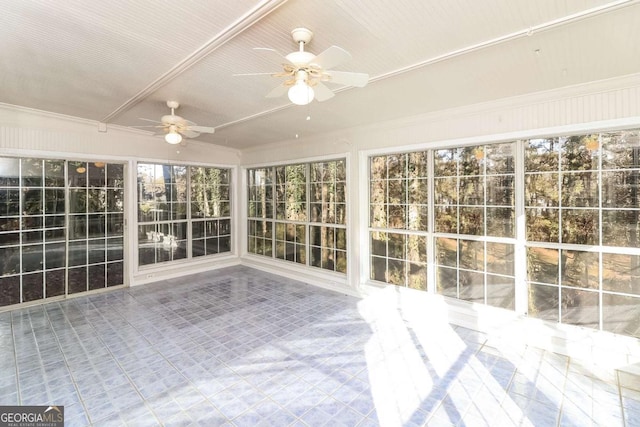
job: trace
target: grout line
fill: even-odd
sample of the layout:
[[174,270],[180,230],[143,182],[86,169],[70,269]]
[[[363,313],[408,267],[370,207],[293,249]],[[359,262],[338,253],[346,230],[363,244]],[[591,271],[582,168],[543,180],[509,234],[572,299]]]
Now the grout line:
[[619,400],[621,416],[623,427],[626,427],[626,422],[624,409],[622,391],[622,387],[620,383],[620,372],[617,368],[615,371],[616,384],[617,386]]
[[556,427],[560,427],[563,414],[564,405],[565,397],[565,391],[569,373],[569,369],[571,362],[571,358],[567,357],[566,365],[565,370],[561,392],[562,392],[562,396],[558,413],[558,419],[557,417]]
[[11,331],[14,353],[14,367],[16,376],[15,381],[17,393],[18,405],[22,405],[22,399],[20,387],[20,378],[18,366],[17,343],[15,338],[14,321],[14,313],[16,312],[11,312],[10,319],[11,317]]

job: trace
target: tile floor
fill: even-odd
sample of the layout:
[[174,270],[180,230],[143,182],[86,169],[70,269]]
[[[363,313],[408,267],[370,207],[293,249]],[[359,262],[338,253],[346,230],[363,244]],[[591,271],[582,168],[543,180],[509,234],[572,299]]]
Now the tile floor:
[[451,426],[504,426],[513,425],[536,426],[640,426],[640,382],[625,380],[625,388],[618,383],[618,372],[590,367],[563,356],[528,347],[514,347],[468,329],[446,325],[412,325],[395,310],[377,311],[369,302],[243,267],[231,268],[143,286],[0,313],[0,405],[64,405],[68,426],[188,426]]

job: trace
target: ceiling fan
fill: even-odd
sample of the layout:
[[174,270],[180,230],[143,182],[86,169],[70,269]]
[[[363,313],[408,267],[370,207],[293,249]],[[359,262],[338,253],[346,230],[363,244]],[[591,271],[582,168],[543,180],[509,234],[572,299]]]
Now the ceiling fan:
[[160,121],[142,118],[139,119],[157,124],[153,126],[133,126],[136,127],[147,127],[162,128],[162,132],[157,133],[154,135],[164,135],[165,141],[171,144],[179,144],[183,141],[183,136],[187,138],[193,138],[197,137],[202,133],[214,133],[216,128],[204,126],[200,126],[175,114],[175,109],[179,108],[179,103],[176,101],[167,101],[167,105],[171,110],[171,114],[162,116]]
[[331,89],[323,83],[327,82],[358,87],[364,87],[367,83],[369,78],[368,74],[331,70],[336,66],[351,59],[351,55],[345,50],[337,46],[332,46],[317,55],[304,50],[305,44],[309,43],[313,35],[312,31],[305,28],[296,28],[291,33],[293,40],[299,45],[299,50],[284,56],[272,48],[254,48],[254,50],[271,55],[276,54],[280,60],[284,57],[283,71],[274,73],[252,73],[235,75],[264,75],[268,74],[274,77],[287,77],[285,81],[267,94],[268,98],[278,97],[286,93],[292,103],[299,105],[306,105],[314,99],[324,101],[331,98],[335,95]]

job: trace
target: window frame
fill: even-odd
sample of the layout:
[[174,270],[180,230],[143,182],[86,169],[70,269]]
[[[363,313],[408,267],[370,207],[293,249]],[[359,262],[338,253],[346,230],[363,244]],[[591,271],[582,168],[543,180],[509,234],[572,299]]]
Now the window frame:
[[[177,265],[182,265],[197,262],[207,262],[214,258],[236,254],[235,246],[236,242],[235,237],[236,231],[233,215],[236,208],[234,200],[236,167],[223,165],[215,165],[185,162],[166,162],[155,160],[137,160],[133,166],[137,190],[133,194],[135,210],[131,214],[135,221],[133,244],[134,248],[133,259],[136,272],[142,273]],[[185,168],[185,213],[184,218],[171,218],[154,221],[140,221],[140,185],[138,181],[139,169],[143,164],[152,168],[161,168],[165,166]],[[192,168],[207,168],[223,170],[227,172],[227,182],[223,185],[228,186],[228,199],[229,215],[217,217],[192,217],[192,184],[191,180]],[[155,227],[160,226],[167,226],[180,223],[184,224],[185,232],[185,256],[175,259],[157,261],[152,263],[140,264],[141,226]],[[209,221],[228,221],[229,239],[229,251],[207,254],[200,256],[193,256],[193,244],[192,229],[194,223]]]

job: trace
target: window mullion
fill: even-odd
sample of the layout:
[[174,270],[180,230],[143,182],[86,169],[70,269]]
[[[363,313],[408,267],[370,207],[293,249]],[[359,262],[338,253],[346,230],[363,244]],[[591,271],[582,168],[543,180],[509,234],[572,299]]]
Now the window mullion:
[[514,259],[516,260],[514,268],[516,288],[515,291],[515,312],[521,314],[527,314],[528,310],[527,271],[526,259],[527,259],[526,245],[525,196],[525,163],[524,159],[525,153],[524,147],[525,141],[520,140],[515,143],[515,205],[516,227],[516,239]]

